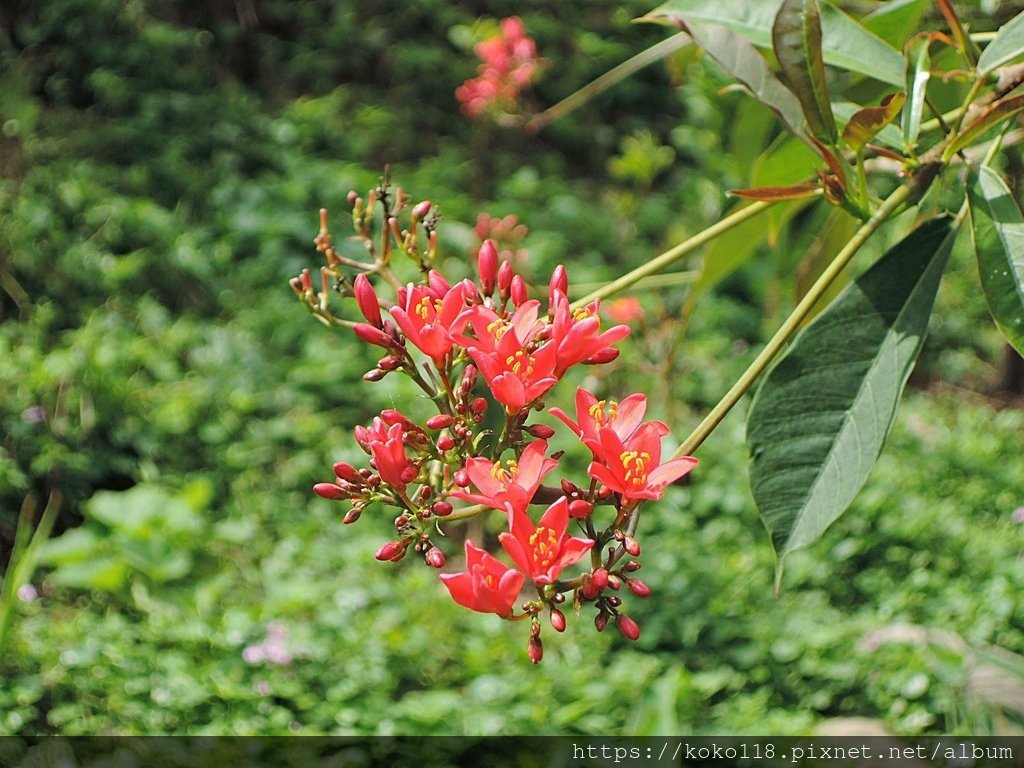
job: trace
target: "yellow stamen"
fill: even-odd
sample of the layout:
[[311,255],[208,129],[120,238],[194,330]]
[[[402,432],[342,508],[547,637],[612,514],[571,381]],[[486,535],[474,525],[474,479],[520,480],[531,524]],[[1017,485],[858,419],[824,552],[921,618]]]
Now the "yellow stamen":
[[635,487],[640,487],[646,485],[648,473],[647,466],[651,460],[651,456],[648,452],[628,451],[624,451],[620,456],[620,460],[625,471],[625,481]]

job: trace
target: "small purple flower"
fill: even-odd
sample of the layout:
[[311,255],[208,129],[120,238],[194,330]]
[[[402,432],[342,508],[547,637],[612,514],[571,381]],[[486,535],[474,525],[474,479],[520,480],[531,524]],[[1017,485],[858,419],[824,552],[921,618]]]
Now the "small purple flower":
[[293,659],[293,655],[289,646],[289,634],[286,627],[278,622],[271,622],[267,627],[267,635],[262,642],[248,646],[243,649],[242,656],[244,661],[249,664],[257,664],[263,662],[276,665],[289,665]]
[[1023,506],[1016,509],[1012,514],[1012,519],[1014,523],[1020,524],[1024,524],[1024,506]]
[[34,586],[30,583],[26,583],[19,587],[16,594],[19,600],[23,602],[33,602],[39,597],[38,592]]

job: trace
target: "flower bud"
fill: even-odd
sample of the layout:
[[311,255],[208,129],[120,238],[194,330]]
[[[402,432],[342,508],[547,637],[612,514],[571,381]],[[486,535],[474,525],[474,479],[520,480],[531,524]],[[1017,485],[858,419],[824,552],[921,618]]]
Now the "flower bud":
[[476,397],[470,404],[471,411],[476,414],[481,414],[485,412],[488,406],[487,400],[483,397]]
[[454,417],[449,414],[436,414],[425,421],[426,427],[432,430],[437,430],[445,428],[451,425],[454,421]]
[[608,613],[603,610],[595,616],[595,627],[598,632],[603,632],[607,625],[609,617]]
[[398,369],[402,363],[402,359],[395,355],[388,355],[378,360],[377,367],[383,371],[388,372]]
[[543,657],[543,649],[541,640],[539,636],[531,635],[528,646],[528,654],[532,663],[539,664]]
[[628,578],[626,581],[627,586],[632,593],[637,596],[643,598],[650,596],[651,590],[646,583],[639,579],[633,578]]
[[464,371],[462,379],[460,383],[459,392],[465,397],[475,386],[477,379],[477,370],[475,366],[471,365],[467,365]]
[[353,332],[362,340],[374,345],[388,349],[395,346],[395,340],[381,329],[367,323],[357,323],[353,325]]
[[424,558],[427,565],[436,568],[441,568],[445,565],[446,559],[442,551],[436,547],[431,547],[425,554]]
[[498,254],[495,242],[489,239],[484,241],[479,251],[477,264],[481,290],[484,296],[491,296],[494,290],[499,266],[498,261]]
[[622,568],[623,571],[628,572],[635,572],[641,568],[641,563],[634,561],[628,561]]
[[300,275],[300,281],[302,289],[306,293],[312,293],[312,281],[311,274],[309,269],[303,269]]
[[562,479],[560,482],[561,489],[566,496],[578,495],[580,491],[579,487],[567,479]]
[[417,431],[418,427],[406,416],[396,409],[386,409],[381,412],[381,418],[387,425],[392,426],[399,423],[405,431]]
[[437,441],[436,445],[438,450],[443,453],[448,451],[454,448],[456,444],[454,439],[449,435],[442,435]]
[[425,218],[429,214],[432,204],[430,200],[424,200],[412,208],[411,215],[412,222],[418,222]]
[[557,291],[566,296],[568,292],[568,275],[563,265],[559,265],[554,269],[549,282],[549,306],[553,306],[555,302],[555,295]]
[[363,380],[370,382],[376,382],[381,380],[385,377],[386,373],[378,368],[373,368],[362,376]]
[[514,276],[514,273],[510,262],[506,260],[501,262],[498,268],[497,276],[497,280],[499,291],[503,299],[507,299],[509,294],[510,285]]
[[570,516],[575,519],[584,519],[593,513],[593,505],[582,499],[577,499],[569,503],[568,510]]
[[450,503],[443,501],[438,501],[433,504],[432,509],[433,513],[438,516],[443,517],[450,515],[453,511],[453,507]]
[[454,484],[460,487],[467,487],[470,483],[470,479],[468,473],[465,469],[459,469],[454,476]]
[[547,440],[554,436],[555,430],[549,426],[540,424],[535,424],[525,428],[526,432],[535,438]]
[[333,473],[339,478],[355,485],[363,485],[363,477],[352,465],[346,462],[338,462],[333,465]]
[[341,487],[333,483],[319,483],[313,486],[314,493],[324,498],[332,500],[341,500],[349,498],[349,494]]
[[400,474],[400,478],[403,483],[410,483],[414,481],[419,473],[419,467],[412,465],[403,468]]
[[510,296],[512,301],[515,306],[520,306],[528,301],[528,291],[526,285],[521,276],[514,275],[510,284]]
[[379,329],[382,328],[383,322],[380,311],[379,300],[372,285],[365,274],[358,274],[354,281],[354,293],[359,309],[369,324]]
[[405,555],[409,543],[407,539],[398,541],[390,541],[381,546],[375,553],[375,558],[380,561],[385,562],[396,562],[402,559]]
[[619,590],[621,586],[621,579],[617,575],[613,574],[608,574],[608,585],[611,589],[615,590]]
[[595,365],[608,363],[614,360],[619,356],[620,352],[618,349],[609,347],[600,351],[583,362],[584,364]]
[[591,582],[598,591],[604,590],[607,586],[609,582],[609,572],[604,568],[599,568],[594,570],[591,576]]
[[303,296],[303,292],[301,280],[299,277],[294,277],[289,280],[290,286],[297,296],[301,297]]
[[435,294],[435,298],[441,298],[451,289],[451,285],[443,275],[435,270],[431,270],[428,274],[428,285],[431,291]]
[[550,614],[550,621],[553,628],[558,632],[564,632],[566,628],[566,621],[565,616],[559,609],[552,608]]
[[347,525],[355,523],[360,517],[364,508],[361,504],[356,504],[347,512],[343,518],[343,523]]
[[627,535],[624,538],[622,543],[625,550],[631,556],[636,557],[640,555],[641,549],[640,545],[637,540],[632,537]]
[[636,622],[626,615],[621,613],[616,616],[616,625],[621,634],[628,640],[635,641],[639,639],[640,635],[640,628]]

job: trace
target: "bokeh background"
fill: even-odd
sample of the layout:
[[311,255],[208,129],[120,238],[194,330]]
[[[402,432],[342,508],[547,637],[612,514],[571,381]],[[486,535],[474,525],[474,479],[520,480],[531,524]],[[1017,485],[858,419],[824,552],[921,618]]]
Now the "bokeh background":
[[[638,0],[572,3],[321,0],[8,0],[0,9],[0,567],[7,567],[21,514],[35,513],[59,490],[60,514],[39,570],[18,593],[0,662],[0,734],[562,734],[803,733],[882,729],[901,734],[1020,732],[1024,716],[1024,460],[1020,365],[991,329],[968,254],[958,250],[943,285],[930,338],[886,451],[853,508],[810,550],[791,557],[781,597],[773,594],[773,553],[746,486],[742,407],[704,444],[693,480],[644,512],[643,575],[655,594],[630,609],[644,631],[638,643],[594,630],[586,612],[562,637],[545,630],[545,660],[535,668],[526,658],[526,628],[456,607],[431,570],[414,561],[382,566],[371,555],[391,535],[388,515],[366,513],[356,526],[341,525],[345,505],[318,499],[310,491],[337,460],[364,461],[350,430],[391,404],[406,406],[415,395],[397,381],[361,382],[376,358],[350,334],[321,327],[296,302],[287,279],[320,261],[312,246],[320,206],[329,208],[337,241],[347,232],[346,194],[374,186],[388,162],[394,183],[441,208],[442,269],[468,272],[478,215],[515,216],[528,228],[520,267],[539,284],[562,262],[577,289],[613,278],[714,222],[731,205],[725,190],[748,185],[760,151],[777,128],[694,49],[682,49],[533,135],[461,116],[453,91],[477,69],[472,44],[495,32],[500,18],[519,14],[549,65],[523,106],[540,111],[669,33],[633,20],[653,7]],[[806,254],[829,222],[807,215],[759,244],[746,264],[694,301],[689,288],[702,253],[662,284],[635,291],[642,310],[619,362],[562,384],[565,402],[579,382],[619,397],[641,388],[680,440],[725,391],[792,305]],[[992,28],[1022,9],[1019,2],[958,3],[977,28]],[[879,3],[845,3],[859,15]],[[582,472],[582,455],[564,459]]]

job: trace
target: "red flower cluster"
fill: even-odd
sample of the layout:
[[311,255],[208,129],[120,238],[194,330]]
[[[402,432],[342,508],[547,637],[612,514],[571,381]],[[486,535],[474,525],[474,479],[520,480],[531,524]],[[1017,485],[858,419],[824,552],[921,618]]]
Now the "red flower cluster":
[[514,113],[520,92],[532,82],[544,63],[537,55],[535,41],[526,35],[523,23],[517,16],[501,20],[501,33],[474,46],[474,51],[481,60],[477,77],[466,81],[456,89],[455,95],[467,116],[474,118],[490,112]]
[[[377,550],[376,559],[395,563],[414,551],[431,567],[444,568],[447,557],[431,537],[437,527],[496,510],[504,516],[506,529],[497,539],[512,565],[466,540],[464,571],[441,574],[441,579],[458,605],[511,620],[530,619],[529,657],[535,662],[541,659],[540,614],[546,612],[555,631],[564,631],[567,619],[560,608],[569,592],[577,613],[585,602],[597,608],[596,627],[601,631],[611,618],[626,638],[639,638],[638,624],[621,611],[622,600],[616,593],[624,584],[634,596],[645,597],[651,590],[632,574],[638,569],[637,508],[641,501],[660,498],[668,484],[690,471],[697,461],[688,457],[661,460],[661,441],[669,429],[660,421],[643,422],[648,400],[638,393],[618,402],[601,400],[582,387],[575,394],[575,418],[556,407],[550,410],[590,452],[589,483],[584,488],[564,479],[555,487],[543,483],[558,466],[561,453],[549,455],[550,426],[527,423],[566,372],[578,365],[608,363],[618,355],[614,345],[630,333],[624,324],[602,331],[598,302],[576,307],[568,299],[568,277],[563,267],[556,268],[548,284],[547,307],[529,296],[525,282],[489,239],[479,249],[476,281],[465,280],[454,285],[420,259],[424,280],[397,288],[393,305],[381,300],[370,279],[375,270],[362,271],[349,284],[328,249],[328,270],[354,299],[364,322],[348,323],[358,338],[383,349],[384,355],[365,377],[373,382],[393,373],[408,375],[432,402],[437,411],[419,423],[396,409],[385,410],[368,425],[355,428],[355,440],[369,456],[369,466],[359,469],[346,461],[334,464],[334,480],[313,486],[320,497],[353,502],[343,521],[353,524],[371,503],[397,507],[396,536]],[[334,318],[326,309],[326,292],[313,298],[306,279],[292,281],[297,293],[320,317]],[[567,577],[566,569],[586,561],[583,573]],[[537,521],[529,509],[536,504],[548,505]],[[532,584],[536,598],[520,595],[526,584]],[[330,243],[323,229],[317,243]]]

